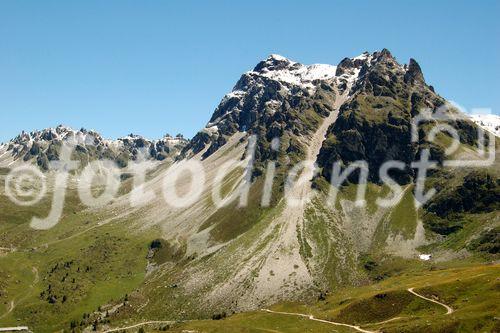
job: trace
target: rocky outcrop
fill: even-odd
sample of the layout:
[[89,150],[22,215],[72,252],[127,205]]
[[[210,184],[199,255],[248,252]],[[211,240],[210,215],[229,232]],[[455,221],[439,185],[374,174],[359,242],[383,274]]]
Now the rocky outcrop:
[[409,84],[413,84],[417,83],[424,84],[425,82],[423,75],[423,74],[419,65],[413,58],[411,58],[408,65],[408,69],[405,74],[404,79],[405,83]]

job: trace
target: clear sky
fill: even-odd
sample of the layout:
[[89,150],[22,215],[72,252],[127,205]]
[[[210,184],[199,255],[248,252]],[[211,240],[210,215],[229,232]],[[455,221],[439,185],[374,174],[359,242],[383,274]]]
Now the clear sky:
[[152,138],[180,132],[190,137],[206,124],[223,95],[231,90],[241,73],[250,69],[269,54],[277,53],[303,63],[325,63],[336,64],[344,57],[387,48],[403,63],[413,56],[420,64],[428,83],[434,85],[438,93],[467,107],[491,107],[494,113],[500,113],[500,1],[200,1],[128,1],[124,0],[78,1],[0,0],[0,141],[6,141],[24,130],[39,129],[63,124],[78,128],[96,129],[109,139],[133,133]]

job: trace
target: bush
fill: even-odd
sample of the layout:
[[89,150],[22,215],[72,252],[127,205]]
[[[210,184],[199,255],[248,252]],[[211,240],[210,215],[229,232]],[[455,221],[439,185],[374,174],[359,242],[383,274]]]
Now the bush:
[[156,239],[152,241],[150,245],[150,249],[158,249],[162,248],[162,241],[160,239]]
[[492,254],[496,254],[500,253],[500,227],[496,227],[496,228],[488,230],[484,232],[476,239],[469,244],[469,249],[477,251],[490,253]]
[[215,314],[212,316],[212,320],[221,320],[225,318],[227,317],[225,316],[227,316],[225,312],[219,314]]
[[485,172],[474,171],[465,176],[462,184],[458,186],[449,188],[442,185],[443,190],[428,202],[424,207],[427,212],[424,216],[425,225],[431,230],[442,235],[448,235],[461,229],[463,224],[467,222],[463,217],[463,213],[474,213],[472,214],[491,212],[500,209],[500,181],[489,174]]

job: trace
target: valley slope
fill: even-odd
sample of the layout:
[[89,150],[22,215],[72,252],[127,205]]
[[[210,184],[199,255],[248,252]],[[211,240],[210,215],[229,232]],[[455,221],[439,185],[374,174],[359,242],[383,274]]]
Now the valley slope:
[[[413,297],[406,289],[414,287],[428,295],[436,294],[458,310],[453,320],[436,321],[435,332],[446,325],[452,331],[474,331],[474,320],[491,330],[499,307],[476,295],[496,290],[498,267],[484,265],[498,260],[500,217],[500,190],[498,152],[492,165],[484,167],[449,168],[442,164],[448,158],[479,159],[477,125],[455,107],[445,108],[459,136],[459,146],[452,156],[445,154],[452,138],[445,132],[438,133],[433,141],[427,137],[433,122],[425,122],[419,127],[420,139],[411,140],[412,120],[426,110],[442,109],[448,103],[427,84],[416,60],[402,66],[387,49],[342,60],[339,65],[304,65],[273,54],[242,75],[231,92],[223,97],[207,125],[189,141],[179,137],[150,141],[133,135],[116,142],[102,139],[100,135],[83,130],[75,131],[62,127],[22,135],[0,148],[0,187],[3,192],[8,173],[18,165],[35,164],[41,167],[51,185],[56,174],[49,162],[58,160],[57,148],[71,137],[79,143],[73,157],[84,165],[107,158],[117,162],[123,171],[119,195],[104,207],[87,208],[78,197],[78,171],[71,174],[61,221],[51,230],[30,229],[31,216],[46,217],[52,204],[50,194],[33,207],[18,207],[2,193],[0,204],[0,326],[26,324],[38,332],[99,330],[129,326],[150,321],[177,322],[204,319],[221,319],[231,314],[270,308],[275,311],[300,313],[375,330],[381,326],[374,323],[412,314],[412,318],[387,323],[388,331],[420,331],[440,308]],[[328,324],[263,312],[252,312],[221,321],[197,321],[171,326],[174,331],[190,330],[214,332],[254,332],[248,322],[263,321],[263,329],[293,332],[302,327],[326,331]],[[164,200],[164,177],[189,161],[197,161],[203,168],[206,182],[197,201],[179,209]],[[360,183],[355,176],[343,183],[334,203],[329,202],[329,186],[333,163],[339,160],[343,169],[359,159],[369,163],[366,205],[360,208],[353,202]],[[415,205],[416,171],[411,165],[427,148],[439,166],[429,173],[425,186],[437,189],[437,194],[422,206]],[[141,205],[131,206],[133,175],[127,174],[127,166],[139,159],[139,152],[145,152],[145,160],[153,161],[142,190],[156,194]],[[381,180],[377,170],[387,160],[403,161],[404,167],[391,175],[404,189],[393,207],[380,207],[375,200],[391,193]],[[219,179],[222,197],[248,187],[248,204],[241,208],[236,196],[221,208],[215,201],[213,191]],[[269,205],[261,204],[270,163],[275,162],[275,176],[270,190]],[[303,160],[318,168],[306,168],[290,183],[288,171]],[[384,300],[395,301],[398,309],[364,314]],[[177,193],[188,193],[192,179],[184,176],[175,183]],[[476,310],[466,319],[469,297]],[[421,261],[419,254],[431,254],[431,261]],[[470,274],[472,284],[458,283]],[[458,288],[466,288],[464,295],[452,294]],[[493,136],[492,145],[498,148],[500,140]],[[158,323],[148,327],[154,329],[164,325]],[[49,184],[49,194],[56,190]],[[291,205],[291,199],[301,199]]]

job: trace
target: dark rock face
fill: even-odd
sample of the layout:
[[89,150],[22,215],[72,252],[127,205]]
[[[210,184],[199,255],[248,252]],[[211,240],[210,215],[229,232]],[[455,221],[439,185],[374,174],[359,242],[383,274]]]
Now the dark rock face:
[[[374,125],[372,121],[365,119],[343,109],[340,117],[331,129],[331,132],[340,134],[328,138],[323,145],[318,158],[319,165],[323,167],[323,174],[327,179],[331,179],[331,170],[333,163],[340,161],[345,165],[358,160],[368,161],[369,173],[370,180],[378,181],[378,169],[386,160],[400,160],[409,166],[416,153],[416,147],[412,144],[410,134],[410,123],[407,118],[397,117],[390,113],[384,115],[384,121]],[[401,183],[408,183],[413,172],[409,167],[403,171],[394,172],[391,176]],[[357,107],[356,101],[351,107]]]
[[339,64],[337,67],[336,74],[337,76],[341,76],[342,74],[346,73],[346,70],[351,69],[355,67],[354,62],[352,59],[348,58],[344,58]]
[[[257,142],[256,161],[263,160],[270,156],[269,148],[271,140],[275,137],[283,139],[282,146],[286,148],[299,144],[292,137],[302,136],[306,137],[314,133],[323,118],[329,115],[335,97],[334,88],[335,82],[327,80],[310,80],[300,72],[306,70],[306,66],[278,56],[271,56],[267,59],[259,63],[253,70],[242,75],[234,87],[233,92],[225,96],[214,112],[206,128],[198,133],[184,150],[183,155],[196,154],[206,148],[202,157],[206,158],[226,143],[229,137],[237,132],[244,132],[257,135]],[[284,72],[289,73],[292,79],[283,79],[279,76]],[[305,149],[297,146],[293,148],[300,154]]]
[[267,59],[262,61],[257,64],[253,71],[255,72],[270,71],[286,70],[295,69],[299,68],[302,65],[298,63],[294,63],[287,59],[283,57],[274,55],[270,55]]
[[[430,148],[431,158],[441,162],[444,157],[444,149],[425,140],[426,129],[422,128],[419,142],[411,143],[411,130],[412,118],[426,109],[435,110],[446,102],[426,85],[420,67],[412,58],[408,67],[399,64],[386,49],[371,55],[365,55],[366,59],[363,64],[358,62],[357,67],[361,66],[358,77],[353,86],[351,99],[342,106],[338,119],[330,128],[318,158],[318,163],[322,168],[322,174],[327,179],[331,179],[331,169],[334,162],[339,161],[346,165],[358,160],[367,161],[370,167],[369,180],[379,182],[379,167],[387,160],[403,161],[407,167],[402,171],[394,170],[389,173],[399,184],[410,183],[415,173],[409,166],[422,148]],[[458,128],[462,143],[473,144],[477,141],[476,128],[471,122],[459,120],[453,123],[454,128]],[[341,72],[356,65],[352,59],[344,59],[339,66]]]
[[[417,82],[422,84],[424,83],[424,79],[423,74],[419,65],[412,57],[409,62],[408,69],[404,77],[405,84],[406,83],[413,84]],[[433,91],[433,88],[429,87],[430,90]]]

